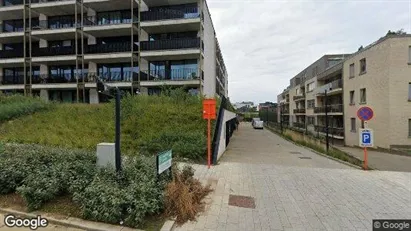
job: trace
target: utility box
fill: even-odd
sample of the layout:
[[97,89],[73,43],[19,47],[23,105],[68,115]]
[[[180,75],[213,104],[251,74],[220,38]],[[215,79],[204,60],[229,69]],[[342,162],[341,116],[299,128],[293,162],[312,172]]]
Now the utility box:
[[115,168],[115,143],[99,143],[97,146],[97,167],[105,167],[109,166]]

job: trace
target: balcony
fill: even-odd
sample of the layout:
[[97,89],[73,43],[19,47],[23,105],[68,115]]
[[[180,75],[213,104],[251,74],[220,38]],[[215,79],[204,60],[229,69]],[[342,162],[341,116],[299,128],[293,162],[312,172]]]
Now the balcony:
[[[122,43],[113,43],[103,44],[87,45],[85,48],[85,53],[87,54],[91,54],[110,53],[129,52],[131,52],[131,43],[129,42],[124,42]],[[134,51],[138,51],[138,46],[135,44],[133,44],[133,49]]]
[[167,70],[158,70],[142,71],[141,76],[141,81],[183,81],[198,80],[199,78],[198,69],[192,69],[186,68],[188,69],[178,69],[166,71]]
[[168,50],[183,49],[196,48],[200,48],[200,38],[184,38],[180,39],[161,40],[157,41],[145,41],[141,42],[141,50],[144,51]]
[[11,85],[20,84],[24,84],[24,77],[23,75],[15,76],[7,76],[7,75],[2,77],[1,85]]
[[155,21],[160,20],[181,19],[186,19],[199,18],[200,16],[199,11],[197,7],[188,7],[186,8],[177,10],[173,9],[161,9],[161,11],[153,11],[141,12],[141,21]]
[[[138,73],[132,72],[107,72],[105,73],[100,73],[99,76],[104,82],[128,82],[137,81],[138,79]],[[91,81],[90,77],[88,80]],[[89,75],[89,77],[91,76],[93,75]]]
[[342,92],[343,85],[341,79],[339,79],[334,81],[333,81],[324,85],[320,87],[315,90],[317,95],[324,95],[325,91],[327,91],[327,93],[331,95],[333,94]]
[[[333,105],[328,105],[328,108],[327,113],[342,113],[343,111],[343,105],[341,104],[337,104]],[[320,106],[322,107],[315,107],[314,109],[314,113],[325,113],[325,109],[326,107],[324,106]]]
[[[342,127],[330,127],[328,128],[329,136],[335,136],[344,137],[344,128]],[[316,125],[315,127],[315,131],[318,132],[326,134],[326,127],[324,126]]]
[[24,50],[22,49],[17,49],[13,50],[0,50],[0,59],[16,58],[20,58],[24,57]]
[[301,108],[299,109],[295,109],[293,110],[294,114],[303,114],[307,111],[306,110],[305,108]]
[[280,112],[280,113],[285,114],[289,114],[289,109],[282,109]]
[[299,95],[293,96],[293,100],[295,101],[304,100],[305,98],[305,94],[301,94],[303,95]]
[[62,47],[53,47],[37,48],[33,48],[32,51],[32,57],[52,56],[63,55],[72,55],[76,53],[75,51],[75,47],[74,46],[70,46],[64,47],[64,46]]

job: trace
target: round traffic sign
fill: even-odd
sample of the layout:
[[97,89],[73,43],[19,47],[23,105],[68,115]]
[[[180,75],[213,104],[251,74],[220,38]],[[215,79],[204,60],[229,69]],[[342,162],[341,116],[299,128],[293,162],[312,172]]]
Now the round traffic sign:
[[373,110],[369,107],[365,107],[367,106],[363,107],[362,107],[358,109],[357,114],[357,115],[360,120],[367,121],[372,119],[374,115],[374,114]]

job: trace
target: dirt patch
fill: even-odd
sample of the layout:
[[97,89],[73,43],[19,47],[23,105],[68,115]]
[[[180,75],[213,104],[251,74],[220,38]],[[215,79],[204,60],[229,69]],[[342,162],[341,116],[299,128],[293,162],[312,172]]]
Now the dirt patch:
[[234,195],[229,195],[229,205],[234,206],[245,208],[250,208],[254,209],[256,206],[255,207],[255,202],[254,198],[246,196]]

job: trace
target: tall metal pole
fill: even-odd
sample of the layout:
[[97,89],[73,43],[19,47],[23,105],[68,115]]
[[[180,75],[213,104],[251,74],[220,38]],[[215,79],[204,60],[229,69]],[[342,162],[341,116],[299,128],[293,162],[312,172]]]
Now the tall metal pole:
[[117,172],[121,171],[121,161],[120,142],[120,102],[121,104],[120,96],[121,92],[120,92],[119,88],[116,88],[116,92],[115,111],[115,160],[116,170]]
[[328,117],[328,105],[327,90],[325,90],[325,117],[326,129],[325,127],[326,131],[326,150],[328,154],[329,148],[329,133],[328,128],[329,124]]

